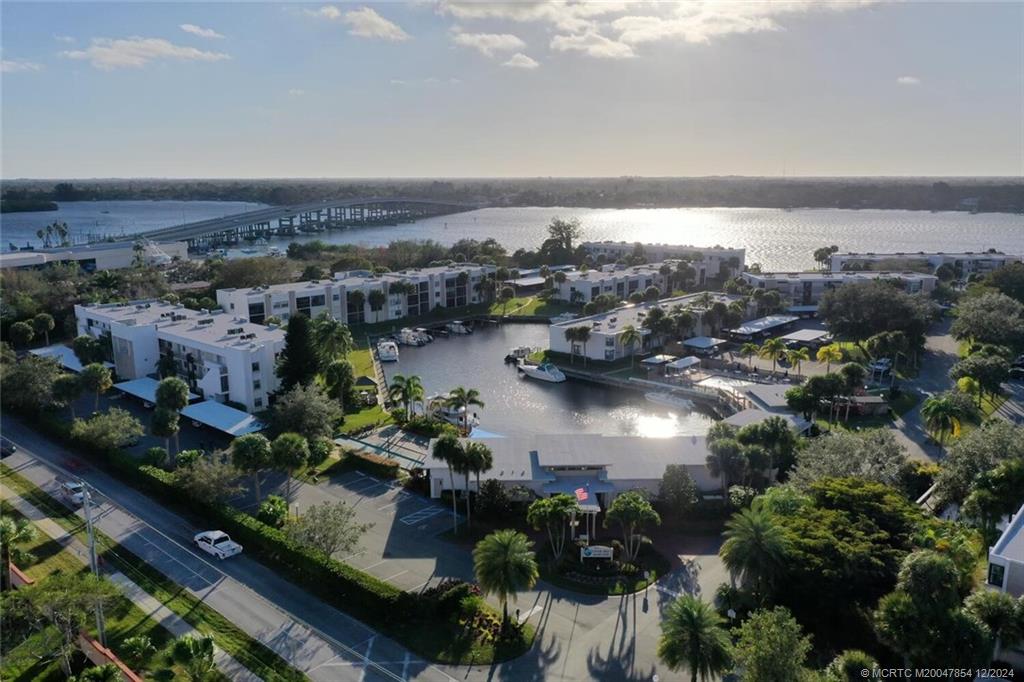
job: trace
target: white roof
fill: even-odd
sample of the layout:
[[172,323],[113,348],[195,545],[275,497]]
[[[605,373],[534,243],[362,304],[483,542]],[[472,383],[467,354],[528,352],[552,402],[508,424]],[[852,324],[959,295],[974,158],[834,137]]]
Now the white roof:
[[718,345],[726,342],[726,340],[718,338],[705,336],[699,336],[684,340],[683,345],[691,348],[704,349],[712,348]]
[[803,330],[798,330],[781,337],[782,340],[789,341],[803,341],[805,342],[816,341],[828,335],[828,331],[824,330],[810,329],[801,329]]
[[767,331],[797,321],[798,317],[787,315],[771,315],[746,322],[742,325],[734,329],[728,330],[732,333],[739,335],[752,335]]
[[645,359],[641,361],[642,365],[654,366],[666,364],[676,360],[676,356],[660,354]]
[[724,422],[738,427],[742,427],[751,424],[759,423],[770,417],[780,417],[786,420],[795,429],[801,433],[811,427],[810,423],[802,417],[790,414],[781,414],[768,412],[758,409],[745,409],[730,416],[724,419]]
[[[31,354],[41,357],[46,357],[55,359],[65,368],[77,373],[82,371],[83,367],[72,348],[59,344],[49,346],[30,350]],[[102,364],[108,368],[113,368],[115,364],[104,361]]]
[[181,413],[184,417],[204,424],[233,436],[239,436],[260,431],[264,428],[263,424],[253,416],[243,411],[236,409],[213,400],[208,400],[190,405],[183,409]]
[[781,409],[788,409],[788,404],[785,397],[785,392],[794,387],[789,384],[754,384],[746,388],[747,394],[757,403],[767,410],[775,411]]
[[688,356],[686,357],[677,359],[667,364],[667,368],[678,369],[684,369],[701,364],[701,359],[694,356]]
[[[114,388],[149,402],[155,404],[156,400],[156,391],[159,381],[149,377],[143,377],[136,379],[115,384]],[[196,399],[200,396],[189,391],[187,400],[191,401]]]

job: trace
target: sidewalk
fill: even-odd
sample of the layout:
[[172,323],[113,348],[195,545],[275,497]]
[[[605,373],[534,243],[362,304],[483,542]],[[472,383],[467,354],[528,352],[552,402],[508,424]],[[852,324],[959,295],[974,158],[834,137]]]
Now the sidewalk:
[[[162,626],[176,638],[187,636],[202,636],[202,634],[124,575],[117,571],[104,571],[108,579],[120,588],[122,593],[150,618]],[[41,511],[16,493],[0,483],[0,495],[20,513],[34,523],[42,532],[80,560],[85,565],[89,565],[89,552],[87,546],[65,530]],[[215,661],[219,669],[230,679],[248,682],[258,682],[262,679],[254,674],[225,652],[215,647]]]

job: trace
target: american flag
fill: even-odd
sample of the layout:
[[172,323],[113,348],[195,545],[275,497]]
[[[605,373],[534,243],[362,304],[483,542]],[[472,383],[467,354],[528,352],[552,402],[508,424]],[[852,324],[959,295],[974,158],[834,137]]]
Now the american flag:
[[584,502],[589,498],[589,494],[584,486],[579,488],[575,489],[574,493],[576,498],[579,502]]

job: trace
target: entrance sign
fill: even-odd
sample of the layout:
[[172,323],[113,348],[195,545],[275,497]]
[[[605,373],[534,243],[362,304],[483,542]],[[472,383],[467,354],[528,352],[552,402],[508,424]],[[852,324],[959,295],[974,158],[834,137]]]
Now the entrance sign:
[[594,546],[581,547],[581,560],[588,558],[596,558],[609,559],[613,558],[613,548],[608,546],[602,546],[594,545]]

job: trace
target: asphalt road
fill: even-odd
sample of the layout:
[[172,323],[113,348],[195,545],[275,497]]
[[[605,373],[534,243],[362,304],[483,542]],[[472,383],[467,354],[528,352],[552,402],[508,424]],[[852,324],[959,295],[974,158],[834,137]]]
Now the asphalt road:
[[261,641],[314,680],[362,680],[382,681],[401,679],[452,681],[451,676],[411,654],[408,650],[312,596],[244,554],[219,563],[193,552],[190,540],[200,529],[115,479],[89,465],[64,448],[5,414],[2,419],[3,434],[18,445],[18,451],[3,462],[47,492],[56,493],[60,481],[73,476],[84,480],[95,488],[100,506],[95,519],[98,528],[208,604],[254,638]]

